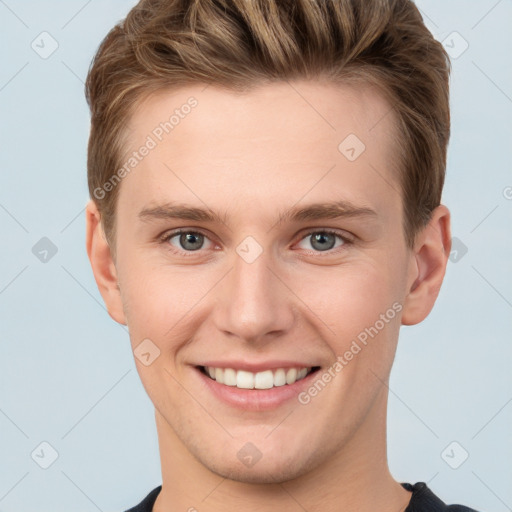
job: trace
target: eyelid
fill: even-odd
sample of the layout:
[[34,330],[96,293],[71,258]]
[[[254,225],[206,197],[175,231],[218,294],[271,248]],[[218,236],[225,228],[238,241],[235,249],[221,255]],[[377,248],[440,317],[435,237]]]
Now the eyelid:
[[307,237],[315,233],[323,233],[332,234],[337,236],[342,239],[345,243],[349,243],[354,242],[355,238],[354,236],[350,234],[345,231],[334,228],[311,228],[300,235],[301,236],[300,241]]

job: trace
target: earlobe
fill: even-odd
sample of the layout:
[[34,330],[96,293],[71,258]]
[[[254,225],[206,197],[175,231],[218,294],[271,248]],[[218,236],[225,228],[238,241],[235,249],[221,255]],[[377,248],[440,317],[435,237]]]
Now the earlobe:
[[126,320],[122,304],[120,291],[118,283],[116,267],[111,254],[111,250],[105,237],[101,223],[101,216],[94,201],[90,200],[86,206],[86,248],[96,283],[104,301],[109,315],[116,321],[121,324],[126,325]]
[[408,291],[404,301],[402,320],[402,325],[414,325],[425,319],[432,309],[439,293],[445,273],[451,246],[450,217],[450,212],[444,205],[440,205],[433,211],[431,219],[425,228],[417,235],[415,246],[411,254],[410,273],[408,283]]

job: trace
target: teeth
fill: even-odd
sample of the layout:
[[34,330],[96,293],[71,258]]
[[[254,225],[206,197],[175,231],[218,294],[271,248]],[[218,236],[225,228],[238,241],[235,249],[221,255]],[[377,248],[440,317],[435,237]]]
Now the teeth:
[[287,369],[281,368],[274,370],[267,370],[255,373],[242,370],[237,371],[231,368],[220,368],[204,367],[205,372],[213,379],[222,384],[230,386],[235,386],[241,389],[268,389],[275,387],[292,384],[308,375],[312,368],[289,368]]
[[224,373],[222,369],[218,368],[216,368],[215,371],[215,380],[220,383],[223,384],[224,382]]
[[237,384],[237,375],[236,373],[233,369],[229,368],[224,370],[224,384],[227,385],[232,386],[236,386]]
[[286,376],[286,383],[289,385],[294,383],[297,379],[297,371],[295,368],[291,368],[287,371]]
[[307,368],[301,368],[297,373],[297,380],[299,380],[305,377],[307,373]]
[[270,369],[262,372],[256,373],[254,380],[254,387],[257,389],[268,389],[272,388],[274,384],[273,373]]
[[286,384],[286,373],[284,369],[279,369],[275,371],[274,376],[274,386],[282,386]]
[[[238,371],[236,379],[236,387],[244,389],[254,389],[254,383],[255,377],[253,373],[245,371]],[[218,371],[223,372],[223,370],[216,368],[216,375]],[[216,378],[217,382],[220,381]]]

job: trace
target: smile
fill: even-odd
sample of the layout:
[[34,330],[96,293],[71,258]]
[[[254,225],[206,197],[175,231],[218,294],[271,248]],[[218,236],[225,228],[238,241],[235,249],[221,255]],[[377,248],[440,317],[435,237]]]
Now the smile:
[[293,384],[303,379],[319,367],[285,368],[280,368],[262,371],[256,373],[243,370],[236,370],[232,368],[224,368],[201,366],[200,368],[203,373],[220,384],[241,389],[254,389],[261,390]]

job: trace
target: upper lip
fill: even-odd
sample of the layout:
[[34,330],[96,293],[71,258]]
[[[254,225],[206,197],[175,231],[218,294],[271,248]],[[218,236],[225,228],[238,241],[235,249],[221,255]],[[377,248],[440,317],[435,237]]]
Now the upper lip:
[[288,360],[271,360],[263,362],[249,362],[237,360],[226,360],[222,361],[216,360],[207,361],[195,366],[203,366],[217,368],[231,368],[235,370],[244,370],[250,372],[255,373],[267,370],[275,370],[281,368],[312,368],[320,365],[315,365],[310,362],[306,363]]

